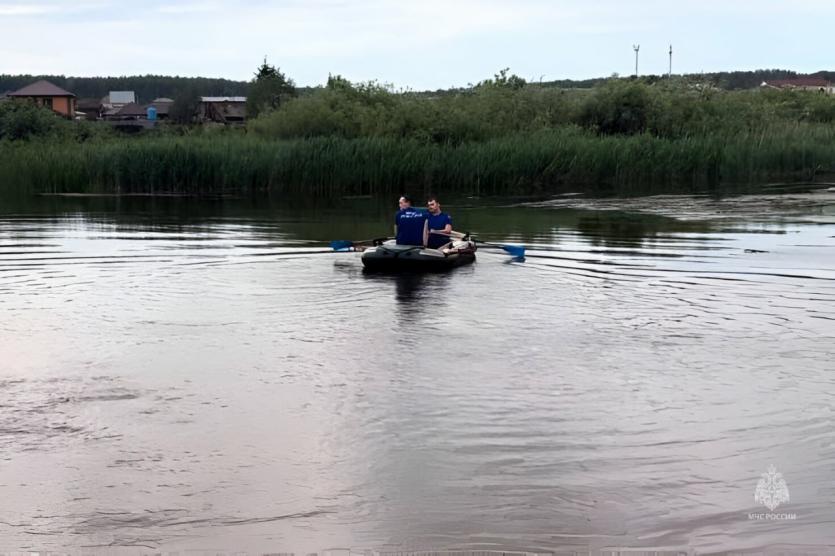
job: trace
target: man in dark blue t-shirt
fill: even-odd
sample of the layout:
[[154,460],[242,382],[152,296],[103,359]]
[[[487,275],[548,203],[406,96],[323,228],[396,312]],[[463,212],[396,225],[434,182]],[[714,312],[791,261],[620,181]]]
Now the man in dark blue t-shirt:
[[425,246],[427,239],[427,212],[412,208],[410,198],[404,195],[400,198],[399,203],[400,210],[396,213],[395,220],[395,229],[396,243],[402,245]]
[[436,197],[430,197],[427,202],[427,207],[429,212],[428,221],[428,226],[429,232],[427,246],[431,248],[437,249],[447,244],[452,240],[448,234],[452,231],[452,220],[449,215],[441,211],[440,204]]

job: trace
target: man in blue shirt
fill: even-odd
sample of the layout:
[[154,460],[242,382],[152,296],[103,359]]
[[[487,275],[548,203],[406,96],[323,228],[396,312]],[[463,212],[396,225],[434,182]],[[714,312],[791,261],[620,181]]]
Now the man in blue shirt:
[[436,197],[432,196],[427,200],[427,207],[429,212],[428,223],[429,232],[427,246],[431,248],[436,249],[443,247],[451,241],[449,234],[452,230],[452,220],[449,215],[441,211],[441,207]]
[[421,211],[411,207],[411,199],[405,195],[399,198],[399,204],[400,210],[396,213],[395,220],[395,229],[396,243],[402,245],[425,246],[427,241],[427,219],[428,215],[425,211]]

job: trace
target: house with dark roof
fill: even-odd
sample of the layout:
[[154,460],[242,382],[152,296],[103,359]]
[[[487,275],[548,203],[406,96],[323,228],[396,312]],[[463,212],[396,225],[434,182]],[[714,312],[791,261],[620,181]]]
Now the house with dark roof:
[[72,93],[65,90],[45,80],[41,80],[26,86],[16,91],[9,93],[8,97],[12,99],[29,101],[41,106],[47,107],[59,114],[68,118],[74,118],[76,109],[76,96]]
[[761,85],[762,88],[780,89],[789,90],[802,90],[820,92],[831,94],[835,94],[835,87],[829,80],[819,77],[808,76],[810,77],[801,77],[789,79],[764,81]]

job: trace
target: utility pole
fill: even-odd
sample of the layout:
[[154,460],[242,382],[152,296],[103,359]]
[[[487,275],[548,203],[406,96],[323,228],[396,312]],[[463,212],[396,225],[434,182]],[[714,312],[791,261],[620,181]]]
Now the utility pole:
[[669,50],[669,68],[668,77],[671,78],[672,74],[672,61],[673,49],[671,44],[670,43]]
[[635,52],[635,76],[637,79],[638,75],[638,62],[640,45],[638,44],[633,44],[633,49]]

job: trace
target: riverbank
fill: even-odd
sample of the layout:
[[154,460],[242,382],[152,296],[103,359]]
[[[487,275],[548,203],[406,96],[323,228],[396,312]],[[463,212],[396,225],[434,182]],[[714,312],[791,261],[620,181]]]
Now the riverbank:
[[755,134],[711,135],[670,139],[648,135],[599,135],[573,126],[452,145],[383,137],[349,138],[322,137],[282,140],[231,134],[177,137],[116,138],[80,143],[69,141],[33,141],[0,145],[0,182],[5,193],[81,193],[223,195],[306,195],[323,198],[340,196],[439,191],[465,195],[502,195],[578,191],[623,194],[683,193],[771,181],[814,181],[817,176],[835,171],[835,129],[821,125],[797,124]]
[[37,109],[8,104],[0,115],[0,193],[182,194],[199,196],[292,195],[320,199],[353,196],[435,192],[467,196],[560,194],[566,191],[618,195],[676,194],[702,192],[773,182],[810,182],[830,180],[835,168],[835,98],[825,94],[797,91],[718,91],[703,83],[673,80],[669,82],[612,81],[592,90],[570,92],[533,86],[503,72],[469,90],[429,96],[395,92],[377,84],[353,84],[339,77],[306,96],[292,99],[248,121],[244,129],[167,125],[137,136],[121,136],[95,122],[66,122]]

